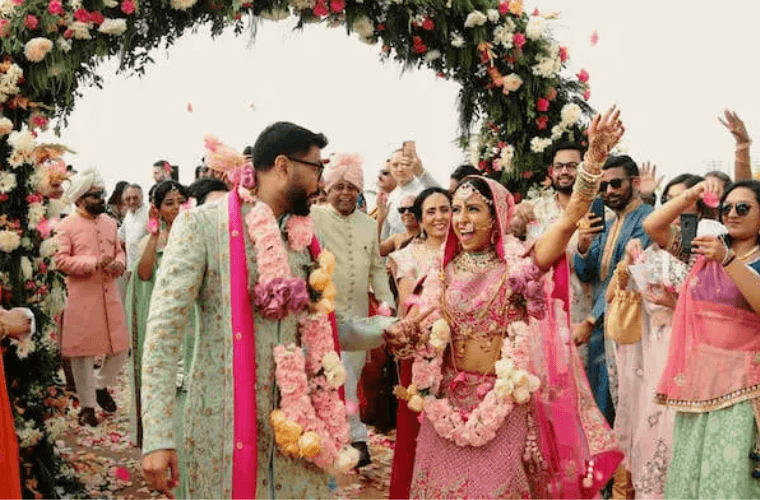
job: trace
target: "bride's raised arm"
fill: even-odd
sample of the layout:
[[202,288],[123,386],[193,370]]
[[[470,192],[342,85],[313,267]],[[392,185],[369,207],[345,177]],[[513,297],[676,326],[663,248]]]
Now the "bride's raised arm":
[[544,234],[539,237],[535,244],[533,251],[534,258],[538,266],[542,269],[548,269],[566,250],[568,244],[580,221],[588,212],[591,203],[598,194],[603,165],[613,147],[618,143],[624,132],[624,127],[619,119],[620,111],[614,106],[603,115],[596,115],[588,128],[589,148],[584,156],[584,160],[578,169],[578,173],[571,198],[562,218],[550,226]]

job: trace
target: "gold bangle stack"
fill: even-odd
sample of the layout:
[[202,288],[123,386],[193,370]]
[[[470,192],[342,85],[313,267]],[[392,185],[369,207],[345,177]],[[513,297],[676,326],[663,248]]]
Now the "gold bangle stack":
[[578,174],[573,189],[573,197],[585,200],[593,200],[598,194],[600,182],[602,175],[601,173],[595,174],[590,173],[585,167],[585,161],[578,166],[577,172]]

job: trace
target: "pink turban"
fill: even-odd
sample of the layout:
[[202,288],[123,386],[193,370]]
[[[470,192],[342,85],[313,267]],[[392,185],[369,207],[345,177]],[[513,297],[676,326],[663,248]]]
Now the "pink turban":
[[362,166],[363,160],[359,154],[345,154],[341,153],[334,156],[326,167],[324,175],[326,191],[330,191],[331,187],[340,180],[344,180],[355,186],[360,192],[363,191],[363,173]]

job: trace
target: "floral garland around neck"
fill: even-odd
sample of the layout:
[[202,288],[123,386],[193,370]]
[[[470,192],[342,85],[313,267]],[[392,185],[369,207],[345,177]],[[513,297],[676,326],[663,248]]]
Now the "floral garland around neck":
[[[259,275],[253,291],[256,310],[267,319],[279,320],[290,314],[298,314],[301,347],[294,344],[278,345],[273,349],[276,382],[281,396],[280,407],[270,414],[270,422],[274,430],[276,444],[282,453],[293,458],[305,458],[328,472],[347,472],[355,466],[359,458],[358,450],[350,446],[350,428],[345,405],[339,396],[339,389],[345,382],[346,372],[335,349],[329,315],[334,310],[335,288],[331,278],[335,268],[335,256],[327,251],[322,251],[318,259],[318,267],[310,273],[309,282],[315,300],[310,303],[310,295],[305,281],[291,275],[288,257],[277,222],[269,206],[248,195],[243,200],[253,202],[253,207],[245,219],[248,232],[254,246]],[[313,238],[313,223],[310,217],[291,217],[287,223],[288,245],[295,251],[303,251]]]
[[[540,387],[541,383],[538,377],[528,372],[530,339],[530,329],[526,321],[520,320],[511,322],[507,327],[508,335],[503,339],[500,358],[494,365],[496,381],[486,378],[477,386],[477,394],[483,400],[470,412],[454,408],[448,398],[436,397],[443,378],[443,355],[451,341],[451,328],[445,318],[441,317],[434,322],[427,342],[416,349],[412,369],[412,384],[407,388],[397,386],[394,392],[401,399],[406,399],[409,409],[423,413],[430,420],[438,434],[460,446],[482,446],[491,441],[506,417],[515,406],[528,403],[531,397]],[[509,282],[525,294],[526,309],[529,313],[528,321],[535,321],[530,316],[541,317],[545,314],[546,300],[533,290],[526,294],[525,283],[535,277],[536,270],[532,264],[517,266],[521,270],[509,277]],[[441,280],[433,280],[432,294],[443,298],[441,291]],[[460,372],[455,381],[461,381],[465,374]]]

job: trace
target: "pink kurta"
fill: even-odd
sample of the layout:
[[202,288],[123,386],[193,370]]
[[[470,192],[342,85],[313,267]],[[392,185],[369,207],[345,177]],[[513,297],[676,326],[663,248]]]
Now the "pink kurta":
[[55,260],[59,270],[66,274],[68,297],[63,319],[62,334],[62,356],[67,357],[84,357],[125,352],[128,348],[128,337],[125,317],[116,279],[96,269],[96,265],[103,255],[108,255],[125,265],[125,255],[117,237],[116,221],[104,214],[94,219],[88,219],[75,212],[61,222],[57,229],[59,246]]

